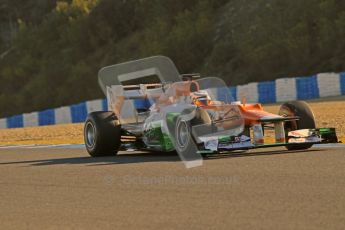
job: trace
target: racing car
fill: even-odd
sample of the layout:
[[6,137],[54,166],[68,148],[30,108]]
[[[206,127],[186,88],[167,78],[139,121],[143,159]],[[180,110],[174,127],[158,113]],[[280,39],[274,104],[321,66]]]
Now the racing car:
[[[334,128],[316,128],[313,112],[305,101],[295,101],[282,104],[278,113],[274,114],[264,110],[260,103],[246,103],[245,99],[238,101],[233,100],[228,87],[221,78],[211,77],[201,78],[195,74],[181,75],[171,60],[163,56],[156,56],[106,67],[100,70],[98,75],[99,85],[107,97],[108,111],[93,112],[88,115],[84,128],[84,136],[86,149],[92,157],[115,155],[121,150],[151,150],[163,152],[176,151],[184,160],[195,159],[199,154],[203,155],[233,152],[231,151],[277,146],[284,146],[289,150],[299,150],[311,148],[314,144],[327,143],[334,143],[338,141]],[[271,130],[274,134],[274,142],[266,143],[265,134]]]

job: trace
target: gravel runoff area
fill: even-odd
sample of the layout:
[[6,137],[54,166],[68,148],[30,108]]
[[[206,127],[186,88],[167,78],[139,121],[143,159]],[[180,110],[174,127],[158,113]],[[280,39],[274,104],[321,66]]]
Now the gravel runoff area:
[[[40,127],[0,130],[0,145],[9,145],[44,144],[83,144],[83,124],[69,124],[67,125],[61,125]],[[313,110],[317,121],[317,127],[335,127],[338,135],[344,144],[345,142],[345,126],[344,122],[345,118],[345,98],[337,98],[331,101],[319,101],[321,100],[310,101],[309,103]],[[263,107],[265,110],[273,113],[277,113],[280,105],[267,105]]]

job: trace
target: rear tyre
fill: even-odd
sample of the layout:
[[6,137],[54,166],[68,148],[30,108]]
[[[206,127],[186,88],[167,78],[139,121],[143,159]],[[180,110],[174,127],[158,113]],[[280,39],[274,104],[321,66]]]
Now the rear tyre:
[[[284,126],[286,135],[287,136],[290,131],[302,129],[313,129],[316,127],[314,114],[313,114],[312,110],[308,104],[304,101],[292,101],[294,102],[289,102],[282,104],[279,111],[279,115],[286,117],[296,116],[299,117],[299,120],[286,122]],[[298,145],[291,145],[285,146],[289,150],[300,150],[312,148],[313,144],[300,144]]]
[[117,124],[117,118],[113,112],[94,112],[89,114],[85,123],[84,128],[84,139],[86,148],[88,152],[92,157],[111,156],[116,155],[120,147],[121,143],[121,125]]

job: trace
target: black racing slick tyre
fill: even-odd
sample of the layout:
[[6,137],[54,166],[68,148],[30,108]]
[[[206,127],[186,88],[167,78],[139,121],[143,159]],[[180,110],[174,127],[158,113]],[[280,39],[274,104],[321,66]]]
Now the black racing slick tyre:
[[121,143],[121,125],[118,124],[116,116],[113,112],[94,112],[89,114],[86,120],[84,127],[84,139],[86,148],[88,152],[92,157],[111,156],[116,155],[120,147]]
[[178,117],[176,120],[175,126],[173,131],[171,134],[173,135],[175,144],[175,148],[182,160],[190,161],[199,160],[201,159],[201,156],[197,153],[198,151],[198,147],[192,136],[191,129],[191,122],[185,120],[181,118],[183,117]]
[[175,134],[176,150],[183,153],[188,153],[190,150],[191,152],[191,146],[194,144],[193,141],[191,134],[190,122],[189,121],[185,121],[180,118],[179,117],[176,121],[175,128]]
[[[313,129],[316,127],[315,118],[312,110],[308,104],[304,101],[292,101],[294,102],[289,102],[282,104],[279,111],[279,115],[287,117],[295,116],[299,117],[299,120],[286,122],[284,126],[286,135],[288,135],[288,132],[295,130],[304,129]],[[313,144],[301,144],[297,145],[291,145],[285,146],[289,150],[300,150],[307,149],[311,148]]]

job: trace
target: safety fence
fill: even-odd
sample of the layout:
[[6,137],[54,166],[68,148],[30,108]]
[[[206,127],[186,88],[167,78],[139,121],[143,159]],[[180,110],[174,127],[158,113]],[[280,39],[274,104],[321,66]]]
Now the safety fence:
[[[341,73],[323,73],[308,77],[286,78],[278,79],[274,81],[270,81],[251,83],[234,87],[228,87],[234,100],[240,100],[245,96],[248,103],[253,103],[258,102],[266,104],[296,100],[304,100],[336,96],[345,95],[345,72]],[[84,122],[88,113],[95,111],[103,111],[107,110],[107,103],[106,99],[99,99],[63,107],[13,116],[6,118],[0,119],[0,129],[9,128],[15,128],[41,126],[61,124],[78,123]],[[136,100],[135,103],[136,108],[143,108],[149,106],[146,100]]]

